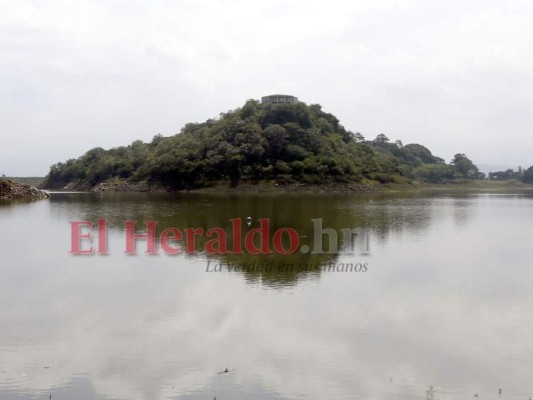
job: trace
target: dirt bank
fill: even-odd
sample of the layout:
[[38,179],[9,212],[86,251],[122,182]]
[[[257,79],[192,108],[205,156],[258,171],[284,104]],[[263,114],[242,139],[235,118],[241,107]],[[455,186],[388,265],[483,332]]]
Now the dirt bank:
[[26,199],[30,200],[45,199],[49,198],[51,196],[49,194],[30,185],[18,183],[11,180],[6,180],[0,179],[0,200],[11,200]]

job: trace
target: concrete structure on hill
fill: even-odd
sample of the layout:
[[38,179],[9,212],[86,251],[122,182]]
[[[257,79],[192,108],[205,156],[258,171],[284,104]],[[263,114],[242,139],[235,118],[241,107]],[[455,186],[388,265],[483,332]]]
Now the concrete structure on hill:
[[262,97],[261,102],[263,104],[291,104],[298,103],[298,98],[290,95],[274,94],[275,95],[271,95]]

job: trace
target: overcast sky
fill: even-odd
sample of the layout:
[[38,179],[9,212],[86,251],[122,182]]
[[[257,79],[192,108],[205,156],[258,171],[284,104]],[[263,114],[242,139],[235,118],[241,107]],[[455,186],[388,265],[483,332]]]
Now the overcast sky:
[[225,0],[163,1],[48,1],[0,0],[0,172],[9,176],[44,176],[52,163],[80,156],[94,146],[108,148],[128,144],[138,138],[149,142],[154,134],[173,135],[187,122],[200,122],[243,104],[247,99],[280,92],[294,95],[306,103],[318,103],[338,117],[347,129],[363,133],[369,139],[383,132],[393,140],[421,143],[449,162],[456,152],[465,152],[476,164],[533,165],[533,4],[532,0],[388,1],[373,0],[337,1],[284,0],[242,1]]

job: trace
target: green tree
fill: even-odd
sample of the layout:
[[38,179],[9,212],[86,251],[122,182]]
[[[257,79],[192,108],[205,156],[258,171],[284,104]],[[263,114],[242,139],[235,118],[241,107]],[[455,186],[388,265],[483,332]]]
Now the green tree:
[[356,143],[361,143],[365,141],[365,137],[359,132],[357,132],[354,134],[354,138],[353,138]]
[[523,175],[522,177],[522,181],[525,183],[533,183],[533,166],[532,166],[525,170]]
[[404,146],[404,150],[419,160],[420,162],[425,164],[442,163],[445,161],[438,157],[433,156],[430,150],[423,146],[419,144],[409,144]]
[[454,169],[452,166],[444,164],[425,164],[415,169],[412,173],[415,177],[424,181],[432,183],[442,183],[450,181],[454,179]]
[[454,167],[455,172],[459,177],[467,179],[474,179],[478,178],[479,172],[478,168],[473,163],[464,153],[457,153],[454,157],[451,163]]
[[384,134],[382,133],[378,135],[377,136],[374,140],[374,142],[379,143],[387,143],[389,142],[389,138]]

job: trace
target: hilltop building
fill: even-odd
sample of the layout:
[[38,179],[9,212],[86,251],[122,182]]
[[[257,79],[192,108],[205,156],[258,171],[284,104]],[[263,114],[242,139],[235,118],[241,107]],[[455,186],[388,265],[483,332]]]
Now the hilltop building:
[[261,102],[263,104],[291,104],[298,103],[298,98],[290,95],[274,94],[275,95],[271,95],[262,97]]

